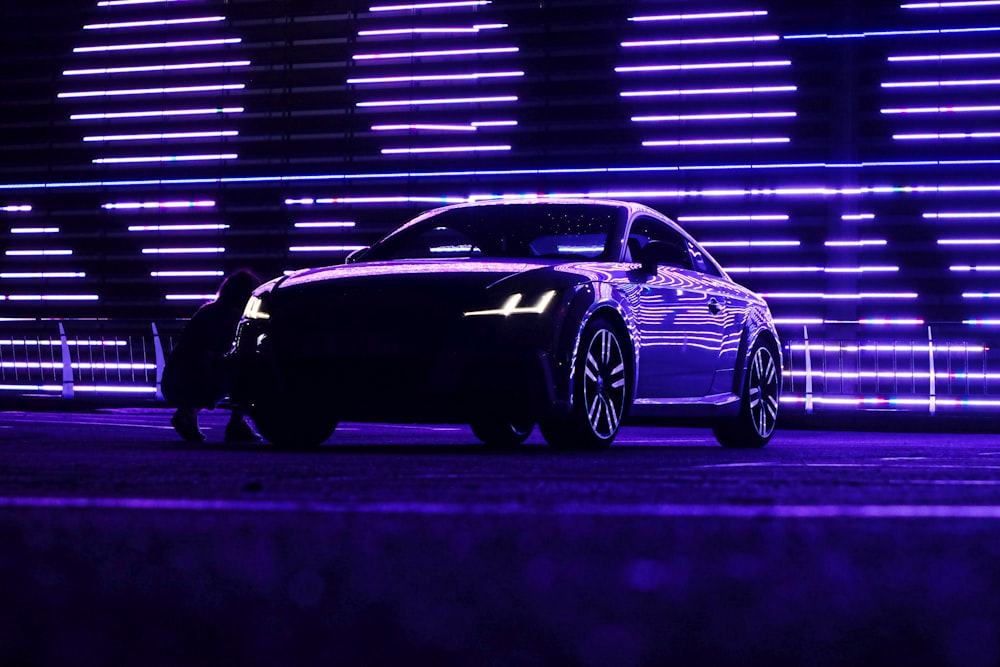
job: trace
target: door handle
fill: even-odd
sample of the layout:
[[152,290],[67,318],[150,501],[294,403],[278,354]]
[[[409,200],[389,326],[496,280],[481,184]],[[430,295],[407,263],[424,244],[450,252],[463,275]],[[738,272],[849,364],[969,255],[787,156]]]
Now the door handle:
[[712,314],[716,315],[720,313],[725,307],[725,303],[718,301],[714,296],[709,300],[708,307]]

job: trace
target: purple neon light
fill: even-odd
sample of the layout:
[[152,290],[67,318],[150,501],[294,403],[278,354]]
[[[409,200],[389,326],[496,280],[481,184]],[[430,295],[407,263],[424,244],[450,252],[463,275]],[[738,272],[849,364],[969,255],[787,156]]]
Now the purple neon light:
[[103,0],[98,3],[98,7],[105,7],[148,4],[162,4],[178,2],[184,2],[190,0]]
[[60,229],[59,227],[12,227],[9,231],[13,234],[46,234],[59,233]]
[[55,279],[78,278],[83,278],[87,276],[84,272],[0,272],[0,279]]
[[977,238],[971,239],[952,238],[948,239],[941,239],[937,240],[937,245],[975,246],[980,245],[1000,245],[1000,238]]
[[364,30],[358,32],[359,37],[387,36],[402,35],[423,35],[427,34],[436,35],[463,34],[475,34],[481,31],[507,28],[509,24],[476,24],[476,25],[465,27],[427,27],[407,28]]
[[881,87],[889,89],[910,88],[945,87],[986,86],[1000,85],[1000,79],[961,79],[959,80],[934,80],[912,81],[882,82]]
[[517,96],[509,95],[507,96],[493,96],[446,98],[402,99],[359,102],[355,105],[360,108],[368,108],[404,106],[459,104],[475,104],[509,102],[514,102],[518,100]]
[[250,66],[250,61],[245,60],[243,61],[224,61],[163,65],[112,67],[66,70],[62,73],[65,76],[102,75],[128,73],[155,72],[180,71]]
[[364,77],[347,79],[347,83],[353,85],[399,83],[408,83],[450,81],[475,81],[496,78],[513,78],[525,76],[523,71],[493,71],[491,72],[480,72],[445,74],[428,75],[394,76]]
[[[793,343],[788,346],[793,351],[853,352],[928,352],[932,350],[941,352],[970,353],[980,354],[990,349],[982,345],[956,344],[916,344],[893,342],[892,343],[858,344],[804,343]],[[944,373],[943,376],[953,376],[955,373]]]
[[285,199],[284,204],[289,205],[314,205],[337,204],[383,204],[406,203],[426,203],[439,204],[462,203],[468,200],[464,197],[456,197],[440,196],[436,197],[424,196],[371,196],[367,197],[345,197]]
[[644,73],[649,72],[674,71],[751,68],[779,67],[790,66],[791,60],[771,60],[769,61],[747,61],[704,63],[656,65],[622,66],[615,67],[615,71],[619,73]]
[[945,29],[898,30],[835,34],[821,33],[784,35],[781,39],[791,40],[828,39],[834,40],[841,39],[861,39],[870,37],[907,36],[954,34],[964,34],[1000,31],[1000,27],[984,27]]
[[733,87],[689,89],[644,90],[624,91],[620,92],[620,97],[642,97],[665,96],[741,94],[777,93],[782,92],[793,92],[797,90],[796,86],[783,85],[779,86]]
[[166,248],[142,248],[142,254],[217,254],[225,252],[225,248],[221,247],[168,247]]
[[231,130],[223,131],[203,131],[160,133],[126,134],[114,135],[100,135],[84,136],[82,141],[89,142],[139,141],[146,140],[162,140],[229,137],[238,136],[239,132]]
[[137,156],[93,159],[91,163],[98,164],[152,163],[173,162],[200,161],[227,160],[236,159],[239,155],[235,153],[229,153],[225,154],[204,154],[161,156]]
[[747,18],[763,16],[767,16],[767,11],[761,10],[752,10],[750,11],[735,11],[682,14],[652,15],[629,17],[628,20],[634,22],[662,22],[677,21],[722,19],[735,18]]
[[366,246],[356,245],[311,245],[307,246],[293,246],[289,247],[289,252],[350,252],[364,248]]
[[165,294],[164,298],[169,301],[175,300],[198,301],[210,301],[217,298],[217,294],[211,293],[213,294]]
[[777,35],[750,35],[744,36],[697,38],[670,39],[662,40],[646,40],[621,42],[621,46],[625,48],[672,46],[707,45],[742,43],[773,42],[781,38]]
[[1000,5],[1000,0],[961,0],[950,2],[934,2],[912,3],[902,4],[900,8],[907,9],[935,9],[958,8],[979,7],[996,6]]
[[98,113],[77,114],[69,116],[71,120],[98,120],[128,118],[161,117],[239,113],[245,112],[243,107],[224,107],[222,108],[186,109],[174,110],[159,110],[124,112]]
[[371,131],[424,131],[447,132],[474,132],[478,129],[471,125],[454,125],[432,124],[385,124],[371,126]]
[[218,39],[192,40],[148,43],[143,43],[108,45],[85,47],[77,47],[73,49],[73,53],[88,53],[133,50],[167,49],[193,47],[214,46],[240,43],[242,38],[222,38]]
[[723,222],[746,221],[787,221],[790,217],[786,214],[742,214],[738,215],[702,215],[680,216],[677,217],[678,222]]
[[745,138],[704,139],[666,140],[652,140],[642,141],[642,145],[648,147],[668,147],[691,146],[739,145],[774,144],[791,142],[788,137],[747,137]]
[[842,293],[804,292],[760,292],[761,297],[772,299],[809,299],[832,300],[857,300],[880,299],[918,299],[918,294],[914,292],[876,292]]
[[7,205],[0,207],[0,211],[5,212],[29,212],[33,209],[31,205],[26,205],[20,204],[18,205]]
[[97,30],[160,27],[164,27],[180,25],[186,25],[221,22],[225,20],[224,16],[206,16],[202,17],[196,17],[173,19],[163,19],[95,24],[88,24],[83,26],[83,30]]
[[707,248],[734,248],[738,249],[764,247],[797,247],[801,245],[801,242],[796,240],[768,240],[756,241],[734,240],[732,241],[702,241],[701,245]]
[[381,153],[386,155],[399,154],[420,154],[443,153],[482,152],[488,152],[507,151],[511,150],[511,145],[475,145],[471,146],[448,146],[426,147],[413,147],[385,148],[381,149]]
[[899,266],[875,266],[841,267],[803,266],[769,266],[741,267],[727,266],[726,271],[731,274],[778,273],[829,273],[834,274],[841,273],[845,274],[875,272],[899,272]]
[[674,115],[657,115],[635,116],[631,117],[632,122],[675,122],[698,121],[731,120],[752,120],[795,117],[797,112],[789,111],[776,111],[772,112],[747,112],[725,113],[682,114]]
[[5,256],[68,256],[73,254],[72,249],[26,249],[24,250],[5,250]]
[[962,297],[966,299],[993,299],[1000,298],[1000,292],[963,292]]
[[428,9],[456,8],[461,7],[476,7],[491,4],[491,0],[452,0],[454,1],[432,2],[390,5],[374,6],[370,7],[368,11],[375,12],[408,11],[416,11]]
[[862,239],[858,240],[831,240],[824,242],[824,245],[828,247],[855,247],[878,246],[886,246],[888,242],[884,239]]
[[486,55],[491,54],[514,53],[519,51],[518,47],[486,47],[482,48],[455,49],[401,52],[355,54],[353,60],[370,60],[439,57],[446,57],[472,55]]
[[888,56],[888,62],[915,62],[961,60],[991,59],[1000,58],[1000,53],[994,52],[981,52],[979,53],[964,53],[942,54],[927,54],[904,56]]
[[1000,265],[951,265],[948,270],[955,272],[1000,272]]
[[245,84],[214,84],[212,85],[186,86],[133,89],[83,91],[60,93],[56,96],[63,99],[76,98],[84,98],[114,96],[125,96],[158,94],[162,95],[169,94],[179,94],[234,90],[241,90],[245,88]]
[[128,232],[163,232],[186,231],[224,230],[230,227],[228,224],[177,224],[155,225],[132,225],[128,227]]
[[926,219],[987,219],[1000,218],[1000,211],[985,211],[981,212],[931,212],[925,213],[921,216]]
[[113,202],[102,204],[101,208],[109,210],[163,209],[190,208],[209,208],[215,206],[215,201],[211,200],[194,200],[192,201],[159,201],[137,202]]
[[154,278],[177,278],[200,277],[222,277],[225,273],[220,270],[175,270],[173,271],[151,271],[150,276]]
[[64,344],[68,346],[88,347],[127,346],[126,341],[118,340],[81,340],[69,339],[64,343],[58,339],[0,339],[0,346],[60,346]]
[[884,108],[879,111],[884,114],[916,114],[939,113],[956,113],[979,112],[993,112],[1000,111],[1000,105],[977,105],[975,106],[958,106],[936,107],[913,107],[891,108]]
[[309,222],[298,222],[294,223],[294,228],[305,229],[316,229],[339,228],[352,228],[356,226],[356,223],[352,221],[311,221]]
[[874,220],[876,216],[872,213],[857,213],[855,214],[845,214],[841,215],[841,219],[845,221],[861,221]]
[[993,139],[1000,138],[1000,132],[971,132],[967,133],[920,133],[894,134],[892,138],[895,140],[941,140],[966,139]]
[[963,324],[974,326],[1000,326],[1000,319],[988,318],[979,318],[973,319],[963,320]]
[[0,295],[0,300],[13,301],[39,301],[43,302],[48,301],[97,301],[100,296],[91,294],[75,294],[71,295],[51,294],[19,294],[17,295]]

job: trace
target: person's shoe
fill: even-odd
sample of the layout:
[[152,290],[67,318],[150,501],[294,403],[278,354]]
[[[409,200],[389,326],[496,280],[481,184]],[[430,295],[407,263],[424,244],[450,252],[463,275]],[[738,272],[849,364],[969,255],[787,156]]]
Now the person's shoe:
[[225,431],[225,442],[230,443],[253,443],[260,442],[261,439],[246,420],[246,418],[239,418],[237,419],[231,419],[227,425]]
[[206,438],[205,434],[200,431],[196,413],[192,413],[187,411],[177,410],[171,418],[170,422],[175,430],[185,441],[192,442],[204,442]]

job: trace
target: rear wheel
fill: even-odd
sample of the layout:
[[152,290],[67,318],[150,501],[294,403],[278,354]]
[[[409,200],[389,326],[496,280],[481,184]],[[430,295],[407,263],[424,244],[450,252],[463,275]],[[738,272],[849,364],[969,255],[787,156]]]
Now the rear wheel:
[[596,450],[608,447],[614,439],[627,409],[630,393],[631,369],[623,351],[628,348],[623,345],[615,328],[606,318],[598,317],[587,324],[582,334],[575,364],[572,408],[568,414],[549,419],[539,424],[541,432],[551,447],[564,450]]
[[776,356],[768,346],[758,343],[753,349],[747,370],[739,415],[733,419],[722,422],[713,427],[713,431],[720,444],[727,448],[759,448],[765,446],[772,437],[777,421],[779,394],[780,370]]
[[337,421],[324,413],[322,408],[293,402],[288,400],[277,400],[273,399],[255,404],[251,412],[251,416],[260,435],[279,448],[291,450],[305,450],[317,448],[330,438],[337,425]]
[[524,442],[534,428],[534,423],[529,420],[513,420],[494,417],[477,418],[470,424],[473,434],[488,447],[496,449],[510,449],[515,448]]

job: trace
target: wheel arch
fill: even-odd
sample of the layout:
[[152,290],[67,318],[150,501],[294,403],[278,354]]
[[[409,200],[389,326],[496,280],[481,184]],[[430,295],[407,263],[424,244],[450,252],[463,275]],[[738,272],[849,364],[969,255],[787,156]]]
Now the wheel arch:
[[[758,327],[753,331],[749,325],[744,329],[739,348],[739,357],[740,361],[734,375],[733,393],[741,398],[743,394],[745,379],[750,360],[750,353],[756,346],[758,342],[768,347],[777,361],[778,365],[779,378],[782,372],[783,362],[781,351],[781,346],[775,334],[766,327]],[[779,379],[778,388],[780,394],[781,383]]]
[[638,363],[638,348],[632,332],[634,328],[629,325],[629,317],[620,307],[618,303],[611,301],[598,301],[588,308],[581,319],[570,349],[568,384],[568,395],[572,406],[572,387],[575,379],[576,365],[576,358],[583,333],[588,324],[598,318],[604,318],[611,324],[621,343],[626,349],[622,350],[631,377],[626,400],[626,417],[635,395]]

